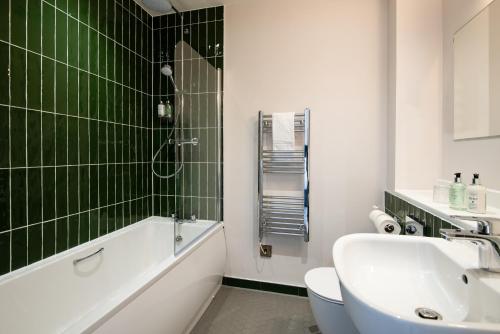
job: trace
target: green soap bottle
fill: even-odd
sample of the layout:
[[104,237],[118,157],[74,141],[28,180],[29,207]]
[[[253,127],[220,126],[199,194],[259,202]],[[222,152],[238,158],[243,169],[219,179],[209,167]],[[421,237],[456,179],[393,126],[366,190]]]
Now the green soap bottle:
[[453,184],[451,185],[449,193],[449,204],[450,208],[457,210],[465,210],[466,208],[465,196],[466,192],[466,187],[461,181],[461,173],[455,173],[455,179]]

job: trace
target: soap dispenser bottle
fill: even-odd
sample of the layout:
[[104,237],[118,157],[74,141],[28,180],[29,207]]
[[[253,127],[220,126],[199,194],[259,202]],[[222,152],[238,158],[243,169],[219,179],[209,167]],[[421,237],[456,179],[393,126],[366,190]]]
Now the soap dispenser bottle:
[[486,213],[486,188],[480,184],[479,174],[475,173],[473,176],[472,184],[468,186],[466,191],[467,209],[468,212],[482,214]]
[[451,185],[449,193],[449,202],[450,208],[457,210],[466,210],[465,199],[466,187],[461,181],[461,173],[455,173],[455,179],[453,184]]

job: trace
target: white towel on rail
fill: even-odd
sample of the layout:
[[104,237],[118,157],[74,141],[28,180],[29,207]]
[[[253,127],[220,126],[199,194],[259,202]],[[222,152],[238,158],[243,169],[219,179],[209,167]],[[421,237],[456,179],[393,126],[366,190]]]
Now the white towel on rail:
[[294,128],[295,112],[289,112],[287,113],[272,113],[272,128],[273,150],[295,150],[295,137]]

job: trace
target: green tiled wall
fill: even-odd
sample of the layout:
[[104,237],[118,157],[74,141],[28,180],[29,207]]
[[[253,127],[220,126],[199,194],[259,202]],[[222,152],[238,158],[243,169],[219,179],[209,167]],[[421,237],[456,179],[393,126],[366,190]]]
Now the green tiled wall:
[[150,73],[152,69],[152,29],[153,19],[132,0],[2,0],[0,4],[0,274],[14,270],[135,222],[148,216],[152,212],[150,163],[151,157],[152,86]]
[[[173,69],[176,82],[179,82],[180,64],[181,35],[186,44],[184,48],[184,112],[177,126],[177,132],[181,122],[184,128],[184,138],[199,138],[199,146],[184,146],[184,168],[177,178],[165,179],[154,178],[153,192],[155,215],[170,216],[173,212],[184,218],[189,218],[192,213],[202,219],[216,219],[216,168],[217,164],[216,81],[215,68],[223,68],[223,6],[198,10],[183,12],[185,26],[181,27],[180,15],[172,14],[153,18],[153,100],[155,105],[168,99],[172,105],[178,105],[179,98],[174,96],[174,90],[167,77],[160,74],[161,65],[167,60]],[[175,151],[170,144],[162,150],[158,164],[154,167],[163,175],[174,172]],[[153,121],[153,143],[155,152],[166,139],[172,125],[155,117]],[[159,57],[163,54],[164,58]]]
[[452,225],[448,222],[423,210],[388,192],[385,192],[385,211],[397,220],[402,226],[402,232],[404,235],[404,225],[405,217],[409,215],[416,218],[417,220],[425,223],[424,236],[433,237],[440,237],[439,230],[442,228],[452,228]]

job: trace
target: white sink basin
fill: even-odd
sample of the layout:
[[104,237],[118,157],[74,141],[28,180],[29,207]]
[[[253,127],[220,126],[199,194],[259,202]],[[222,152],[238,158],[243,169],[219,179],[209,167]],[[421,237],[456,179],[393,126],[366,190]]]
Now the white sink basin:
[[[341,286],[342,295],[346,309],[361,334],[395,334],[484,333],[500,333],[500,274],[487,272],[478,268],[478,252],[476,246],[469,242],[459,241],[450,242],[443,239],[418,237],[369,234],[354,234],[340,238],[334,245],[333,256]],[[423,319],[416,313],[416,309],[421,307],[428,308],[441,314],[442,320]]]

